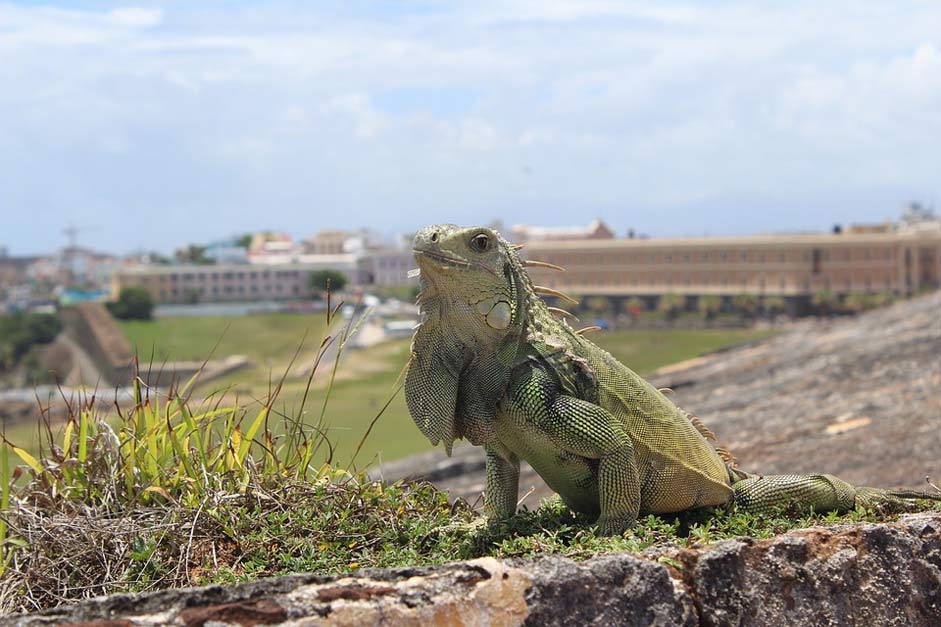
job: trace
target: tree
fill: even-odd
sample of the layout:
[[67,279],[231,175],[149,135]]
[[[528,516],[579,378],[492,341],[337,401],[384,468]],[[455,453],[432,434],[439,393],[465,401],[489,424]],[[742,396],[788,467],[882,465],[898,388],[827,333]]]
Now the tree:
[[787,304],[784,298],[780,296],[775,295],[773,296],[769,296],[764,299],[763,306],[766,314],[773,317],[784,313],[787,309]]
[[602,316],[608,313],[611,308],[609,300],[605,297],[601,296],[594,296],[586,298],[585,305],[586,310],[597,316]]
[[201,245],[191,244],[183,248],[176,250],[174,254],[177,260],[182,263],[201,265],[211,265],[216,262],[206,255],[206,247]]
[[839,302],[839,297],[831,291],[827,290],[823,290],[814,294],[811,299],[811,303],[817,315],[832,314]]
[[877,293],[873,295],[873,302],[875,307],[884,307],[893,304],[895,301],[895,295],[890,291],[883,291]]
[[635,319],[639,317],[643,312],[647,310],[647,306],[644,300],[636,296],[628,298],[625,304],[625,308],[626,312]]
[[850,312],[857,313],[869,310],[880,306],[880,301],[877,296],[878,295],[859,292],[855,292],[846,296],[844,305]]
[[675,319],[684,308],[685,310],[686,301],[685,297],[681,295],[673,293],[665,293],[660,298],[658,302],[658,311],[664,313],[667,319],[671,320]]
[[705,295],[698,298],[697,307],[698,311],[708,320],[712,320],[721,309],[722,305],[722,301],[720,297],[715,295]]
[[139,287],[126,287],[121,289],[117,300],[112,302],[107,303],[107,307],[114,317],[125,320],[151,320],[154,306],[153,300],[150,294],[146,289]]
[[733,299],[733,305],[743,318],[752,318],[757,314],[758,306],[758,299],[754,294],[746,293],[737,294]]
[[332,294],[342,290],[348,282],[347,277],[339,271],[326,269],[311,272],[308,276],[308,285],[311,291],[315,296],[319,297],[329,289]]
[[241,236],[237,237],[234,241],[234,246],[243,248],[247,250],[250,248],[253,237],[253,233],[246,233]]
[[56,314],[40,314],[18,313],[10,316],[0,316],[0,372],[11,370],[37,346],[51,343],[61,330],[61,324]]

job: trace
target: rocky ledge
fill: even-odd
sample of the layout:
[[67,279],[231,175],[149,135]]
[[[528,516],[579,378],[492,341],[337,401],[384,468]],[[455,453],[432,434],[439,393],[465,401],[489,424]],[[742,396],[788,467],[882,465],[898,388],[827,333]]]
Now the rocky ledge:
[[432,567],[361,571],[342,577],[295,575],[228,587],[221,586],[99,598],[74,606],[5,620],[23,627],[58,625],[109,627],[172,625],[191,627],[234,625],[590,625],[941,625],[941,511],[903,516],[897,522],[808,528],[765,540],[735,539],[700,548],[604,555],[579,563],[557,556],[505,561],[487,558]]

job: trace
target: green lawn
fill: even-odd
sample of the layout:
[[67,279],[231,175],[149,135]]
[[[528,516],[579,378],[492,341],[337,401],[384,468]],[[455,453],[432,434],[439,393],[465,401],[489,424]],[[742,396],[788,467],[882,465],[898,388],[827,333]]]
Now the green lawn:
[[239,316],[176,317],[160,318],[150,321],[120,321],[120,326],[125,335],[139,354],[142,361],[154,351],[155,361],[203,360],[209,356],[218,341],[215,357],[243,354],[254,360],[281,360],[292,355],[307,331],[309,343],[319,340],[325,326],[325,317],[321,314],[274,313]]
[[[121,322],[125,335],[140,351],[143,358],[155,346],[157,359],[184,360],[204,359],[222,336],[215,357],[220,358],[232,354],[246,354],[255,364],[223,380],[206,384],[200,389],[204,394],[229,386],[238,394],[240,405],[253,405],[253,400],[266,398],[272,382],[280,377],[306,331],[308,336],[301,362],[310,363],[326,326],[323,316],[308,314],[261,314],[241,317],[165,318],[147,322]],[[324,417],[324,424],[336,450],[335,460],[342,464],[347,463],[369,425],[394,391],[397,378],[408,357],[408,340],[398,340],[367,349],[345,351]],[[666,330],[603,331],[592,335],[592,339],[637,372],[644,374],[662,366],[684,360],[718,348],[766,336],[770,332],[741,329],[705,330]],[[408,414],[403,395],[399,393],[376,424],[356,461],[360,467],[376,459],[389,460],[427,450],[430,446],[414,426]],[[286,380],[275,410],[292,418],[301,415],[300,405],[307,379],[292,375]],[[305,424],[316,424],[321,414],[328,376],[316,380],[303,412]],[[282,431],[279,421],[272,420],[273,431]],[[332,364],[321,364],[321,369],[328,373]],[[235,402],[234,392],[225,402]]]
[[608,351],[623,363],[640,374],[647,374],[663,366],[686,360],[717,349],[756,339],[770,336],[774,332],[769,330],[739,329],[714,329],[700,330],[678,329],[666,329],[662,330],[625,330],[594,333],[590,337],[594,342]]

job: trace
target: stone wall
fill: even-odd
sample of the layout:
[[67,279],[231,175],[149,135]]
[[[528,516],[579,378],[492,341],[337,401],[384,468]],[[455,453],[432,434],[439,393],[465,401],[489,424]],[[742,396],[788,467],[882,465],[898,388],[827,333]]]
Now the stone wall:
[[735,539],[702,548],[604,555],[579,563],[555,555],[534,559],[501,561],[488,558],[433,567],[362,571],[339,577],[296,575],[247,584],[100,598],[79,605],[10,620],[21,627],[68,625],[88,627],[266,625],[718,625],[768,626],[783,625],[941,625],[941,511],[904,516],[896,523],[848,525],[800,530],[767,540]]
[[[80,303],[63,309],[60,314],[65,332],[89,357],[108,385],[127,385],[132,380],[134,352],[114,319],[102,303]],[[94,380],[85,383],[94,384]]]

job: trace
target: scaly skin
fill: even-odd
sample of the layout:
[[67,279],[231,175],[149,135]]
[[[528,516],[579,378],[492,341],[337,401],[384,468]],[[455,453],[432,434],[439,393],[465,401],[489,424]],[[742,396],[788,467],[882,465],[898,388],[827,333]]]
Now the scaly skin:
[[416,235],[413,247],[420,269],[422,288],[419,301],[424,318],[415,335],[405,386],[407,405],[419,429],[435,444],[442,441],[449,455],[454,440],[463,437],[486,450],[485,514],[492,519],[505,519],[515,514],[518,492],[519,460],[524,458],[571,509],[595,515],[601,533],[617,534],[632,526],[639,515],[677,512],[704,506],[736,505],[750,511],[765,512],[783,505],[820,510],[850,510],[857,505],[899,507],[912,498],[939,498],[938,494],[858,488],[830,475],[753,476],[730,467],[714,445],[711,432],[665,397],[660,391],[553,315],[538,295],[515,248],[490,229],[443,224],[426,227]]

